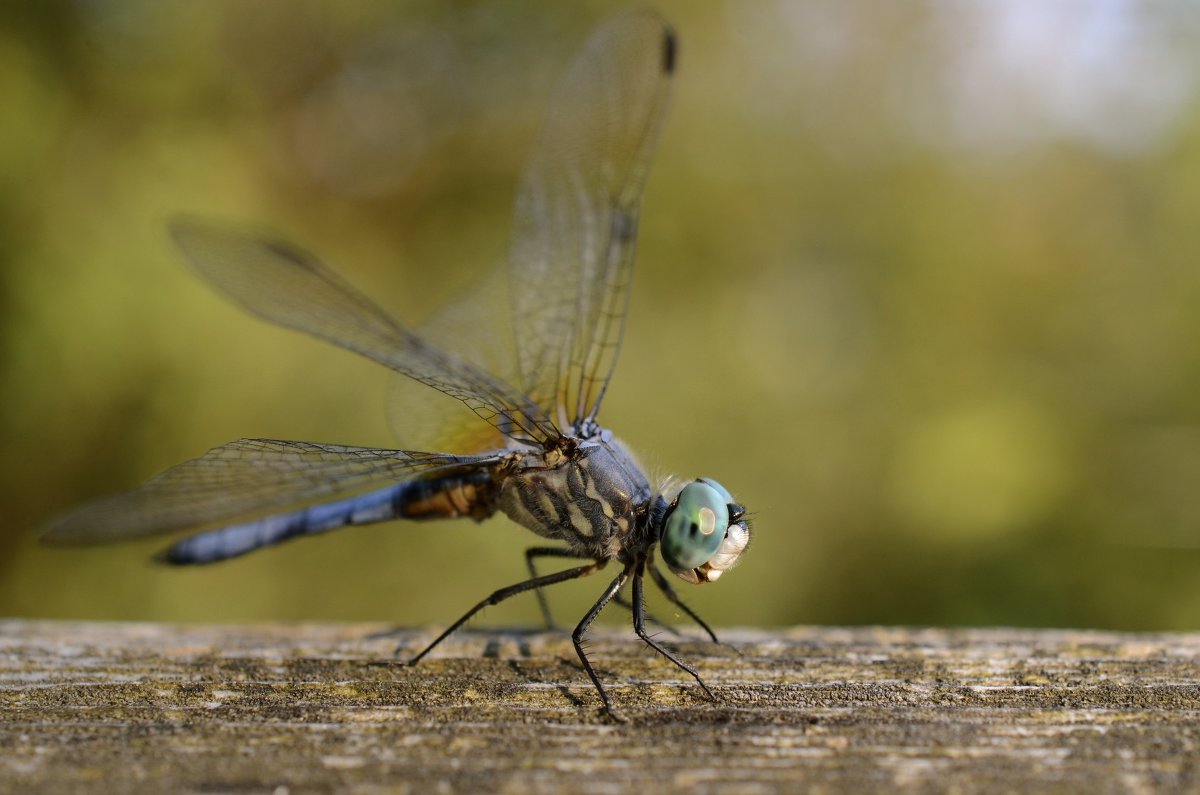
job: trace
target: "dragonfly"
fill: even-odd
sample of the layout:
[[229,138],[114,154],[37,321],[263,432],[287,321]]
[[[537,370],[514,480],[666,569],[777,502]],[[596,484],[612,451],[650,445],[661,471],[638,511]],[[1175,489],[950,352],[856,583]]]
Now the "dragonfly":
[[[652,483],[626,447],[596,419],[621,348],[631,290],[635,244],[644,185],[675,72],[678,46],[672,27],[652,11],[633,11],[612,18],[595,30],[557,86],[519,183],[507,271],[513,350],[510,372],[500,373],[404,325],[306,251],[286,241],[189,218],[173,220],[169,233],[186,261],[203,279],[252,314],[348,349],[455,400],[441,400],[474,424],[470,452],[432,452],[265,439],[240,439],[164,471],[135,490],[85,505],[52,521],[44,540],[53,543],[107,542],[163,533],[191,531],[159,555],[166,564],[208,564],[294,539],[349,526],[394,520],[485,519],[500,513],[548,541],[524,552],[530,578],[497,590],[474,606],[407,662],[414,665],[480,611],[519,594],[535,591],[548,626],[552,624],[543,588],[592,575],[615,563],[616,574],[570,634],[575,652],[610,718],[622,720],[582,644],[587,629],[611,601],[631,610],[635,634],[648,646],[691,676],[708,697],[716,699],[695,668],[647,632],[643,585],[646,577],[716,643],[716,634],[680,598],[657,564],[656,549],[667,569],[689,584],[711,583],[736,564],[750,542],[751,527],[745,508],[713,478]],[[540,575],[536,563],[547,558],[578,564]]]

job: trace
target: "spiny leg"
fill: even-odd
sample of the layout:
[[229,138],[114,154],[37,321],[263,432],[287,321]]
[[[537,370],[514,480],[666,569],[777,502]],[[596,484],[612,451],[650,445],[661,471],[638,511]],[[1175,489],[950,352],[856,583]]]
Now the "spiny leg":
[[[648,611],[645,611],[646,620],[656,624],[675,637],[681,637],[681,633],[676,628],[670,624],[660,620]],[[612,598],[614,603],[632,613],[634,609],[633,603],[628,600],[621,594],[617,594]]]
[[[578,559],[592,557],[587,552],[557,547],[532,547],[525,550],[527,568],[531,577],[539,577],[534,561],[538,557],[554,557]],[[560,629],[553,619],[544,591],[539,588],[535,590],[546,628],[552,630]],[[667,623],[662,621],[647,611],[645,615],[647,620],[662,627],[673,636],[680,637],[679,630]],[[614,603],[632,613],[634,605],[619,592],[611,599]],[[688,611],[701,625],[708,629],[695,615]],[[671,600],[680,604],[677,597]],[[681,605],[685,611],[689,609],[685,606]]]
[[684,603],[671,586],[669,582],[652,562],[648,567],[650,574],[656,585],[668,600],[677,606],[701,627],[713,642],[731,648],[735,648],[720,641],[714,631],[689,606]]
[[582,645],[582,638],[586,631],[610,600],[623,588],[629,577],[633,567],[633,562],[626,564],[624,569],[610,584],[575,628],[572,634],[573,645],[585,670],[601,697],[604,711],[614,720],[625,722],[626,719],[616,712],[606,691],[588,658]]
[[[539,578],[534,561],[537,557],[554,557],[578,559],[584,559],[593,557],[587,553],[568,548],[554,547],[532,547],[525,550],[525,556],[528,570],[531,578]],[[544,593],[538,586],[535,591],[544,620],[546,628],[550,630],[555,630],[559,628],[553,620],[549,605]]]
[[644,625],[645,620],[643,606],[642,561],[638,561],[637,570],[633,576],[633,601],[634,611],[633,616],[635,633],[653,649],[682,669],[690,674],[709,697],[715,701],[716,697],[703,681],[696,670],[681,660],[646,633]]
[[[539,577],[534,561],[537,557],[555,557],[579,559],[592,557],[586,552],[560,547],[532,547],[525,550],[527,568],[531,577]],[[703,628],[715,642],[720,643],[710,628],[692,611],[682,602],[659,572],[652,570],[659,586],[672,602],[679,606]],[[559,629],[554,621],[544,592],[539,587],[535,592],[537,596],[546,627],[552,630]],[[674,636],[679,637],[680,633],[674,626],[660,620],[647,611],[646,619],[662,627]],[[614,595],[612,601],[619,606],[632,612],[633,604],[619,593]]]
[[[608,560],[598,560],[591,564],[570,569],[539,577],[535,577],[498,590],[477,604],[451,625],[419,653],[408,661],[407,665],[415,665],[435,647],[485,607],[493,606],[511,597],[527,591],[587,576],[599,570],[607,564]],[[403,646],[396,649],[397,656],[403,651]]]

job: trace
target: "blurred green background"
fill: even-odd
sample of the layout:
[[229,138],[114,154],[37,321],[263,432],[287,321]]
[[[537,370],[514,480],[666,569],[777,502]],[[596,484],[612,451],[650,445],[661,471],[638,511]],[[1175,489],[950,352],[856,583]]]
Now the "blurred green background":
[[[680,77],[647,192],[631,316],[622,358],[602,416],[654,472],[717,477],[753,510],[757,536],[741,567],[718,583],[684,594],[714,624],[889,623],[1196,629],[1200,613],[1200,15],[1192,3],[775,0],[760,2],[661,2],[681,38]],[[445,624],[492,589],[524,577],[520,550],[535,537],[509,523],[389,524],[328,534],[208,568],[169,570],[146,562],[162,539],[106,548],[40,549],[37,523],[84,500],[133,486],[167,466],[244,435],[389,447],[385,370],[358,358],[245,316],[192,277],[167,244],[164,221],[180,211],[271,228],[317,252],[406,320],[417,324],[503,258],[517,174],[554,81],[611,4],[59,1],[5,7],[0,44],[0,615],[180,620],[335,619]],[[559,587],[558,615],[571,618],[603,587],[597,579]],[[480,623],[533,623],[532,597],[491,610]]]

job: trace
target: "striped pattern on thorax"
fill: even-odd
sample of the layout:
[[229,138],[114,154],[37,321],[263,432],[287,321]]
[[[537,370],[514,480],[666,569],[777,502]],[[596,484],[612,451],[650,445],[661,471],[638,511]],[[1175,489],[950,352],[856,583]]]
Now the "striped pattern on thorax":
[[499,504],[501,510],[519,524],[545,537],[561,540],[575,548],[587,550],[602,558],[614,554],[626,536],[635,528],[637,514],[649,498],[649,485],[643,473],[614,439],[583,443],[576,452],[556,465],[548,467],[543,460],[526,460],[523,466],[509,476],[502,486]]

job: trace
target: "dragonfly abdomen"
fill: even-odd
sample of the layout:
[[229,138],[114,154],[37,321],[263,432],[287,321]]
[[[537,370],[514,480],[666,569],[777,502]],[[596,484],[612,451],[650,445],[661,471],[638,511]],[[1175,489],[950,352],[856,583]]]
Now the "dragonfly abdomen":
[[297,537],[316,534],[346,526],[368,524],[400,518],[413,519],[451,518],[469,516],[480,521],[495,512],[493,478],[491,471],[479,470],[463,474],[403,481],[372,492],[200,533],[184,539],[167,549],[160,557],[164,562],[181,565],[210,563],[234,557]]
[[490,470],[478,470],[464,474],[411,481],[405,484],[407,488],[396,498],[397,517],[417,520],[468,517],[480,521],[491,516],[497,509],[496,501],[497,489],[494,476]]

